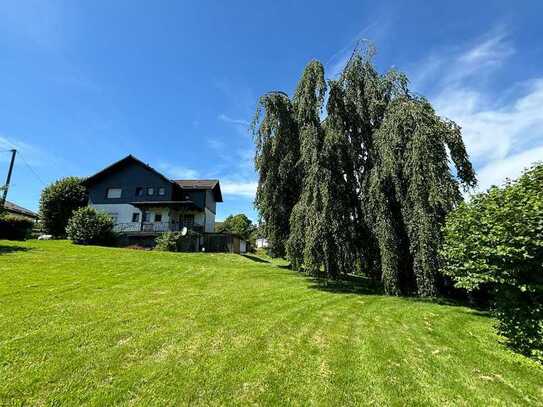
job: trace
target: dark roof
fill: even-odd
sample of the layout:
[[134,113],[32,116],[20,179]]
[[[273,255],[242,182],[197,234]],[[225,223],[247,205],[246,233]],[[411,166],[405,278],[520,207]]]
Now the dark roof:
[[91,185],[98,180],[130,162],[132,162],[142,166],[147,169],[155,173],[166,181],[185,189],[208,190],[212,190],[216,202],[223,202],[222,194],[220,187],[219,180],[215,179],[211,180],[171,180],[147,164],[146,164],[132,155],[128,155],[122,159],[110,165],[102,170],[87,178],[84,180],[83,184],[87,186]]
[[175,183],[185,189],[208,190],[212,190],[216,202],[223,202],[222,194],[220,186],[219,180],[215,179],[208,180],[174,180]]
[[88,186],[112,172],[125,165],[130,162],[135,163],[153,172],[168,182],[172,182],[162,174],[147,164],[146,164],[132,155],[128,155],[120,160],[108,166],[102,170],[87,178],[84,180],[83,184]]
[[20,206],[8,201],[5,201],[5,203],[4,207],[7,211],[25,216],[32,218],[37,219],[39,218],[38,214]]

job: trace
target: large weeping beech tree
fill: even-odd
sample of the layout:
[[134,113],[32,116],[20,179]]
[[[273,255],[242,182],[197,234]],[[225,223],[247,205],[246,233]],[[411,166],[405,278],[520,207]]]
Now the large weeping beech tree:
[[256,156],[255,165],[259,175],[259,181],[256,196],[255,204],[263,221],[264,232],[270,242],[274,256],[285,256],[285,245],[290,233],[289,219],[293,208],[299,198],[302,178],[298,167],[299,155],[299,135],[293,107],[287,95],[280,92],[271,92],[261,97],[253,125],[256,145]]
[[[438,250],[441,244],[441,229],[446,214],[462,200],[460,184],[467,188],[475,185],[475,175],[463,144],[458,126],[437,116],[430,104],[423,98],[413,97],[406,93],[395,98],[389,105],[380,128],[376,131],[374,139],[376,162],[370,173],[369,197],[376,221],[374,227],[380,249],[382,277],[386,291],[391,294],[417,294],[421,296],[437,295],[439,262]],[[451,173],[448,156],[448,150],[456,169],[456,177]]]
[[[255,124],[257,148],[256,165],[260,175],[256,204],[266,225],[268,236],[280,256],[285,252],[294,268],[334,278],[357,271],[382,280],[387,293],[394,295],[413,294],[423,296],[435,295],[439,287],[439,263],[438,250],[441,243],[441,229],[445,215],[462,200],[461,189],[474,186],[476,181],[457,124],[438,117],[428,100],[409,94],[406,75],[393,71],[379,75],[371,61],[371,53],[363,54],[356,52],[337,79],[325,83],[323,66],[317,61],[309,62],[291,99],[284,93],[272,93],[261,98],[262,119],[259,110]],[[328,94],[325,119],[320,118],[327,88]]]

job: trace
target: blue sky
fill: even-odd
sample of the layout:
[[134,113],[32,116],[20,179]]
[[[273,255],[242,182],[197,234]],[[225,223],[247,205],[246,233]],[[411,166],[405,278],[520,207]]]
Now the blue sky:
[[[66,175],[88,176],[131,152],[172,178],[220,178],[225,200],[217,212],[219,220],[232,213],[243,212],[257,220],[252,203],[257,182],[252,163],[254,150],[248,127],[259,95],[273,89],[291,93],[305,64],[313,58],[323,61],[330,79],[340,71],[358,38],[371,39],[379,50],[375,61],[382,71],[393,66],[409,74],[412,89],[431,98],[439,113],[461,124],[470,155],[477,169],[482,189],[519,174],[522,168],[543,157],[543,24],[539,21],[543,12],[542,1],[432,2],[385,2],[275,1],[271,2],[211,1],[13,1],[0,1],[0,151],[15,146],[20,150],[8,199],[36,211],[42,186]],[[9,154],[0,152],[0,184],[5,176]]]

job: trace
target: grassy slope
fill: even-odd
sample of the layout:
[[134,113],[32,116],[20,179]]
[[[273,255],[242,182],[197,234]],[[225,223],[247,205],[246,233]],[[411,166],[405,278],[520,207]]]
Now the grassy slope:
[[491,319],[470,309],[378,295],[333,292],[321,289],[309,279],[281,268],[234,255],[179,254],[74,246],[64,242],[38,242],[18,243],[0,242],[0,403],[52,404],[176,404],[273,403],[316,404],[423,404],[486,405],[543,404],[543,370],[530,361],[503,348],[493,331]]

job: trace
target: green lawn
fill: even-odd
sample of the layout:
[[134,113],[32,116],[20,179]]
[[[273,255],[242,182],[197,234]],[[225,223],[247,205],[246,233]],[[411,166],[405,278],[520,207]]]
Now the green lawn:
[[273,264],[229,254],[179,254],[76,246],[60,241],[15,243],[0,240],[0,405],[134,405],[226,404],[407,405],[543,405],[543,369],[531,361],[506,349],[493,331],[493,319],[468,308],[378,295],[362,288],[356,292],[318,286],[313,280]]

